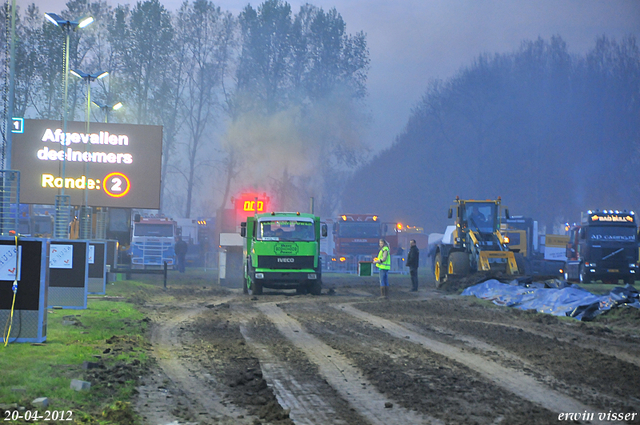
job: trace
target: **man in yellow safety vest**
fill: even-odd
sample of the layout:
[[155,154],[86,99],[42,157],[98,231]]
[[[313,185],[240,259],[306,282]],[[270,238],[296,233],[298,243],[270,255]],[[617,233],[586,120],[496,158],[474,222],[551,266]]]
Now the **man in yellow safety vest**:
[[387,241],[381,238],[379,241],[380,250],[377,258],[373,259],[379,270],[380,287],[381,291],[381,297],[388,298],[388,292],[389,286],[388,273],[391,267],[391,258],[389,245]]

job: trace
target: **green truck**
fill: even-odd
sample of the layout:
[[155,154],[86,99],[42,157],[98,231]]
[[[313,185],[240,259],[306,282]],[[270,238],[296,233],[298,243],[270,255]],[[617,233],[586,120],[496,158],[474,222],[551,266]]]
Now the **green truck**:
[[303,294],[308,292],[314,295],[321,295],[322,268],[320,258],[320,237],[327,237],[327,226],[315,215],[296,212],[271,212],[248,217],[246,222],[242,222],[240,233],[243,238],[244,275],[245,277],[244,292],[256,295],[262,294],[263,288],[284,289],[296,289],[297,293]]

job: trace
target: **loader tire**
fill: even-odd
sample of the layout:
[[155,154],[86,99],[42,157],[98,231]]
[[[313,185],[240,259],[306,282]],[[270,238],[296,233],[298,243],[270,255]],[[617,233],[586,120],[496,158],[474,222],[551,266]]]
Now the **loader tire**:
[[470,266],[469,255],[463,252],[459,252],[451,252],[449,256],[448,269],[448,274],[463,277],[470,275]]
[[442,257],[441,253],[437,253],[435,257],[435,261],[434,265],[435,271],[435,287],[440,288],[443,284],[446,279],[446,268],[442,261]]

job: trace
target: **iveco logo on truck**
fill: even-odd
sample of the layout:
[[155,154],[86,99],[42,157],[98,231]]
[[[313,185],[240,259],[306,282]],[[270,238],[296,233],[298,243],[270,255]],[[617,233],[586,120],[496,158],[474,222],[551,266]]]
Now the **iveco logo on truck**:
[[277,262],[283,262],[290,263],[294,263],[294,258],[277,258]]

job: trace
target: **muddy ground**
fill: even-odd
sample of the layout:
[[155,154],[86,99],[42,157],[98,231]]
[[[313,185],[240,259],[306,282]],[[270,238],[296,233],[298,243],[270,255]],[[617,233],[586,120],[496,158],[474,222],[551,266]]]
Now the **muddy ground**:
[[322,296],[299,295],[286,291],[266,290],[262,296],[244,295],[239,288],[223,288],[205,279],[186,288],[180,281],[170,282],[160,301],[155,295],[138,294],[130,300],[139,304],[151,320],[150,342],[154,365],[141,381],[134,409],[146,424],[540,424],[571,423],[640,423],[640,311],[631,308],[584,322],[495,306],[486,302],[436,290],[431,282],[423,283],[417,293],[411,292],[407,276],[392,276],[390,299],[380,299],[376,279],[341,275],[325,276]]

